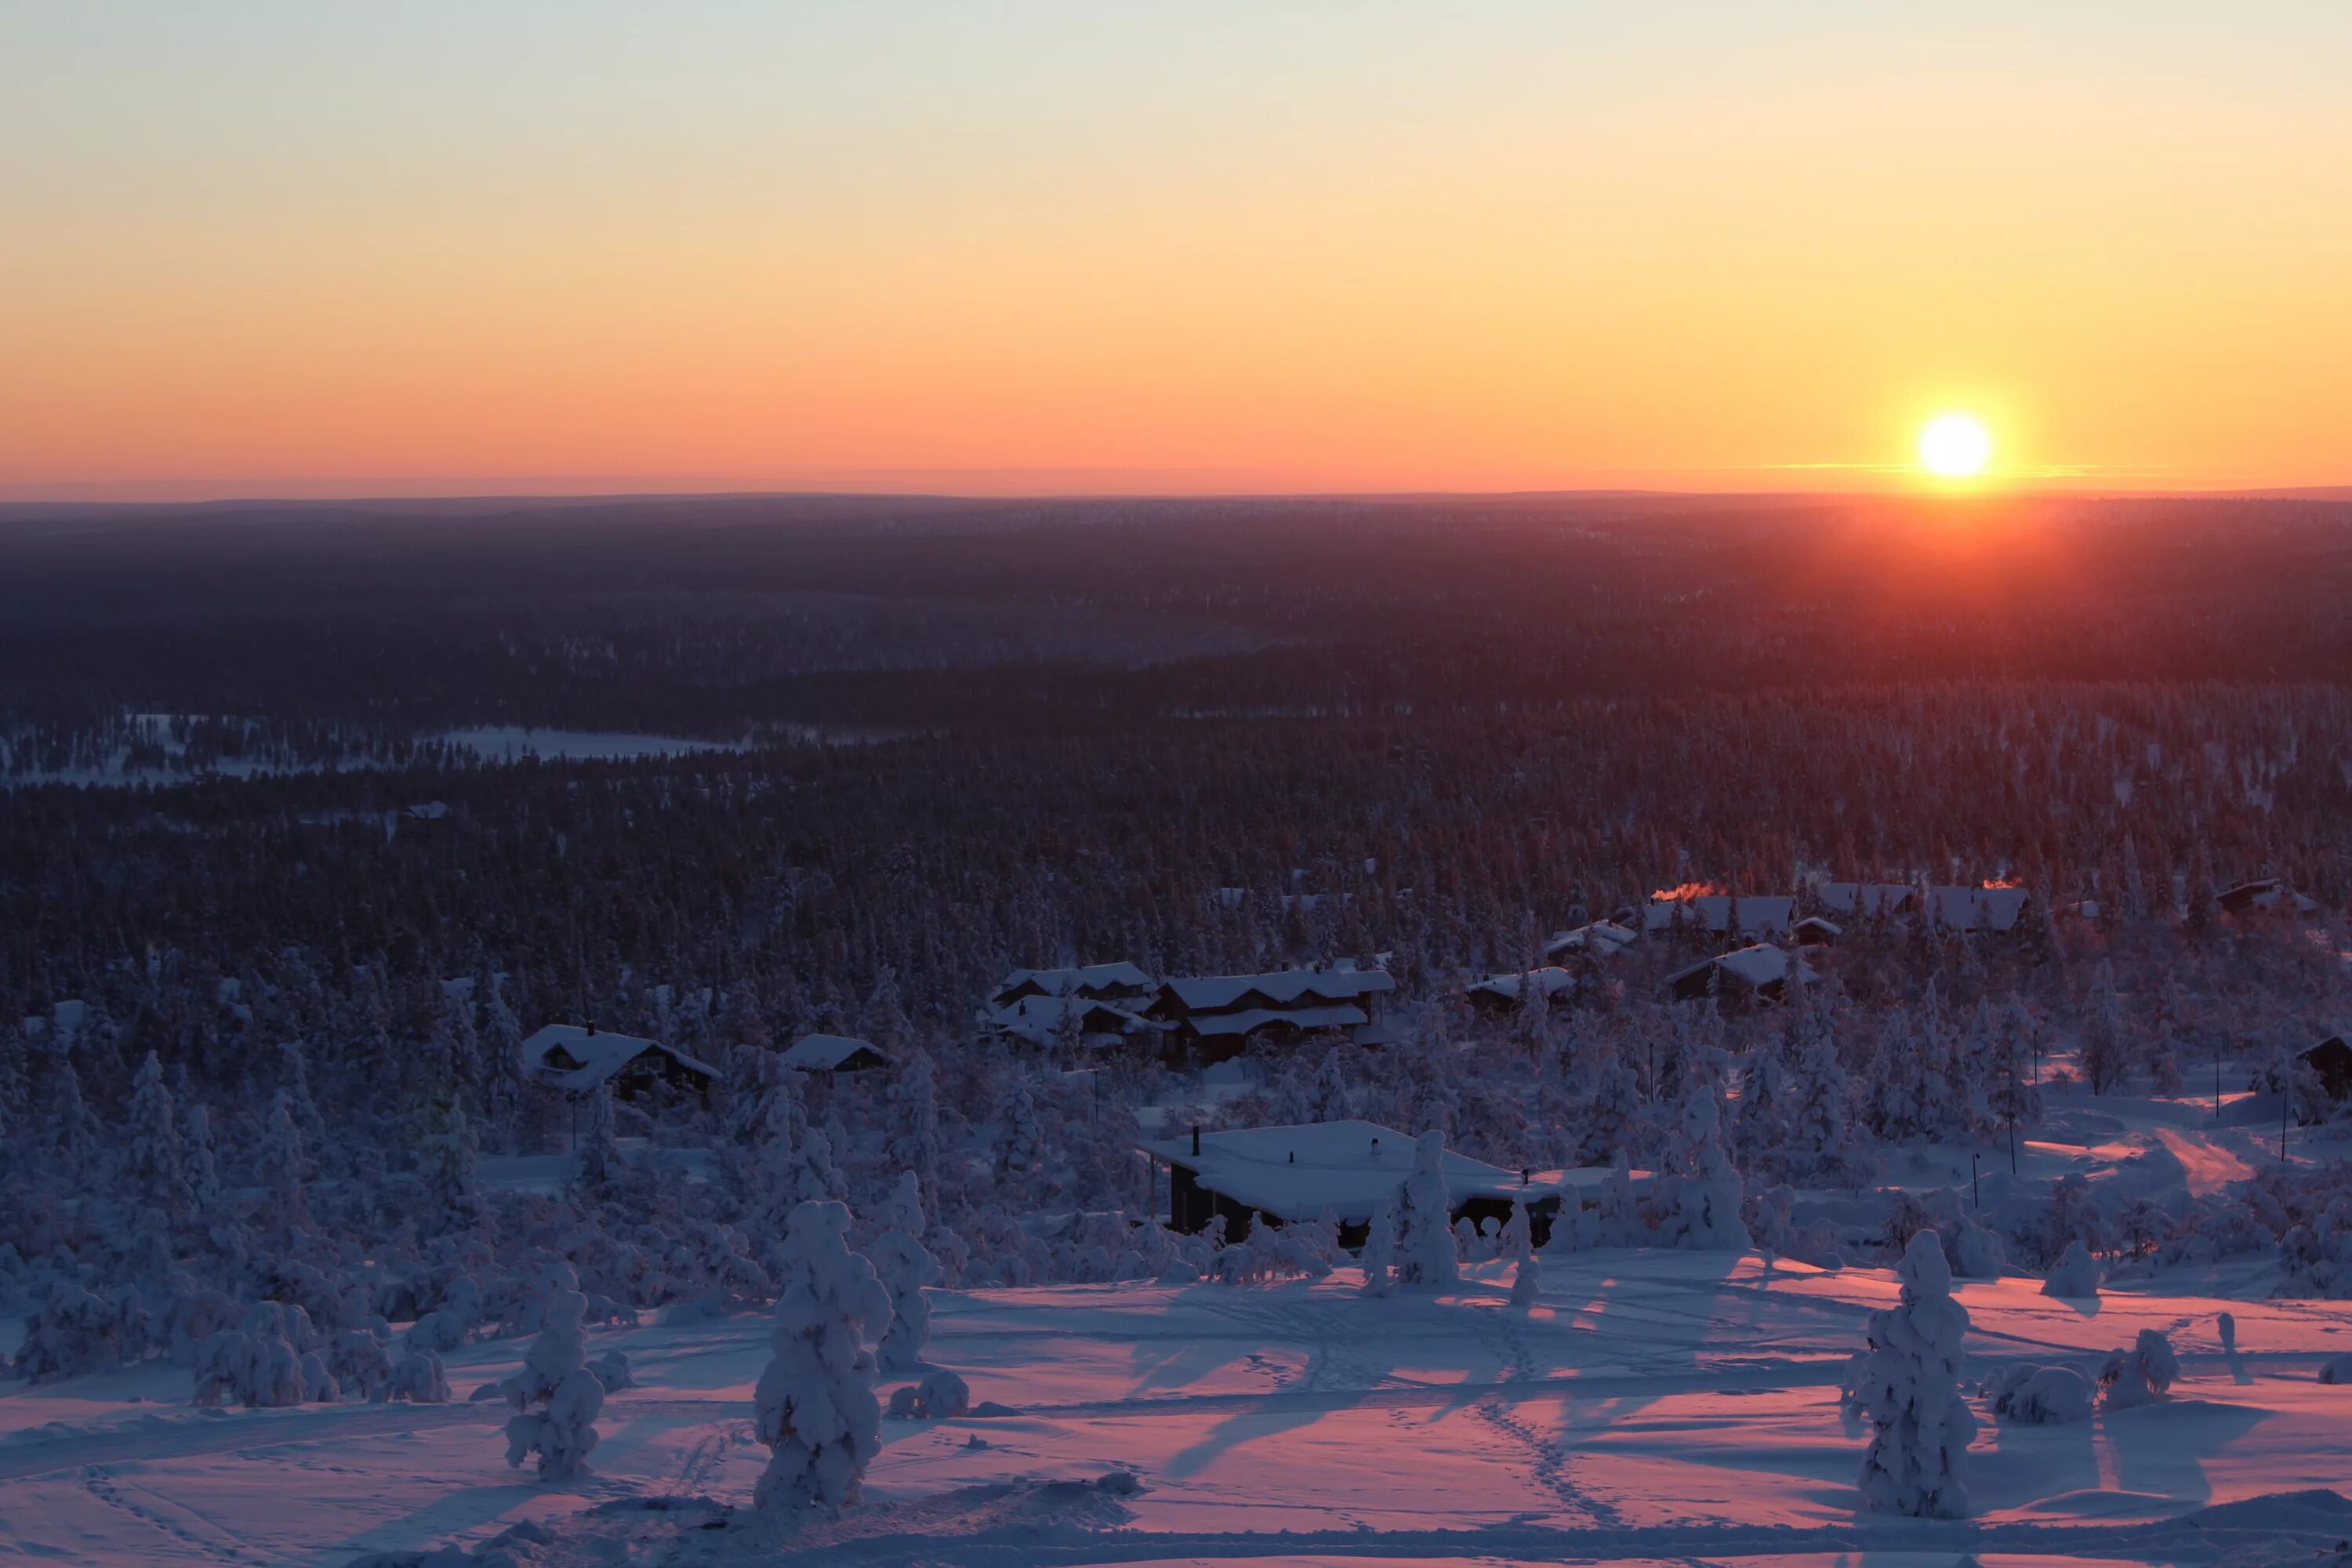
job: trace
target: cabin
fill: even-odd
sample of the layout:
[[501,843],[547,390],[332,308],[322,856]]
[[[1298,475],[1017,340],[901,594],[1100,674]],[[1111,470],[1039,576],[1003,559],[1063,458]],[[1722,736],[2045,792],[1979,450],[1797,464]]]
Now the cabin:
[[873,1043],[856,1037],[814,1033],[803,1037],[781,1055],[784,1065],[806,1073],[845,1073],[866,1071],[888,1067],[889,1059]]
[[1076,994],[1056,994],[1030,992],[1009,1003],[992,1003],[982,1008],[979,1019],[982,1032],[1003,1039],[1017,1040],[1041,1049],[1071,1034],[1080,1045],[1097,1047],[1116,1044],[1137,1036],[1157,1036],[1168,1026],[1146,1018],[1134,1010],[1133,1002],[1116,1004]]
[[1559,967],[1542,967],[1520,973],[1507,973],[1483,975],[1465,986],[1465,997],[1475,1010],[1491,1016],[1513,1015],[1521,1005],[1521,997],[1530,986],[1551,1006],[1572,1000],[1581,981],[1574,971]]
[[1836,945],[1843,934],[1843,927],[1821,916],[1811,915],[1797,921],[1791,928],[1790,936],[1799,947],[1829,947]]
[[1339,1031],[1362,1043],[1379,1022],[1380,999],[1395,987],[1386,970],[1344,962],[1331,965],[1253,974],[1178,978],[1166,981],[1141,1013],[1165,1028],[1167,1054],[1207,1066],[1239,1054],[1252,1037],[1265,1036],[1286,1039],[1310,1033]]
[[1008,974],[988,999],[991,1006],[1010,1006],[1029,996],[1073,997],[1093,1002],[1138,1002],[1156,990],[1157,982],[1135,964],[1122,962],[1049,969],[1015,969]]
[[1927,910],[1932,920],[1945,930],[1957,932],[2002,934],[2013,931],[2031,901],[2031,892],[2023,888],[1939,886],[1929,889]]
[[[1253,1221],[1273,1226],[1314,1220],[1328,1212],[1339,1221],[1341,1246],[1359,1248],[1383,1198],[1412,1173],[1417,1149],[1414,1138],[1379,1124],[1352,1121],[1201,1132],[1196,1127],[1188,1137],[1139,1144],[1153,1163],[1171,1168],[1170,1227],[1194,1234],[1223,1215],[1227,1237],[1238,1240]],[[1527,1171],[1508,1172],[1448,1150],[1443,1159],[1452,1218],[1507,1221],[1515,1197],[1527,1204],[1537,1245],[1542,1246],[1562,1199],[1559,1181]]]
[[1731,931],[1736,908],[1738,931],[1750,937],[1786,935],[1793,919],[1794,898],[1784,896],[1730,896],[1716,894],[1701,894],[1684,897],[1653,897],[1644,916],[1644,929],[1651,932],[1665,932],[1679,923],[1688,931],[1723,936]]
[[2257,910],[2283,910],[2302,914],[2315,913],[2318,907],[2316,901],[2296,891],[2278,878],[2264,878],[2237,885],[2215,895],[2215,901],[2225,913],[2239,915]]
[[1612,920],[1604,920],[1554,933],[1545,948],[1543,957],[1555,964],[1566,956],[1588,954],[1596,957],[1615,956],[1639,941],[1639,931]]
[[2339,1104],[2352,1099],[2352,1041],[2342,1032],[2298,1054],[2298,1059],[2311,1067],[2317,1077],[2323,1091],[2331,1101]]
[[681,1096],[704,1096],[719,1083],[719,1070],[673,1047],[656,1041],[600,1030],[593,1025],[547,1025],[522,1041],[519,1048],[524,1077],[575,1095],[585,1095],[608,1083],[616,1100],[636,1100],[653,1097],[658,1089]]
[[1783,995],[1792,963],[1803,983],[1811,983],[1818,977],[1805,960],[1770,944],[1756,944],[1701,961],[1668,975],[1664,983],[1675,1001],[1695,1000],[1712,996],[1720,1001],[1741,1002],[1749,1000],[1776,1001]]
[[1844,916],[1893,915],[1906,912],[1913,905],[1917,891],[1908,884],[1879,884],[1830,881],[1821,884],[1816,890],[1817,900],[1829,913]]

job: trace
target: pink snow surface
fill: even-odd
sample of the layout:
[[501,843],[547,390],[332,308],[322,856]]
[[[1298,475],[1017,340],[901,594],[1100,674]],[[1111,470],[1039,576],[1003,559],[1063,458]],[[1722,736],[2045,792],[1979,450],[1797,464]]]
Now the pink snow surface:
[[[887,1424],[862,1509],[798,1542],[795,1563],[897,1560],[877,1537],[901,1538],[938,1563],[1004,1563],[975,1542],[1051,1542],[1054,1561],[1319,1563],[1529,1561],[1570,1551],[1564,1529],[1612,1563],[1691,1556],[1827,1564],[1842,1551],[1975,1552],[1989,1564],[2134,1559],[2132,1530],[2211,1504],[2346,1483],[2352,1471],[2352,1391],[2315,1382],[2318,1363],[2352,1348],[2352,1303],[2194,1299],[2114,1289],[2095,1303],[2043,1298],[2033,1279],[1964,1283],[1971,1384],[2019,1362],[2094,1366],[2145,1327],[2168,1331],[2184,1366],[2169,1401],[2065,1427],[1985,1426],[1970,1453],[1979,1521],[1945,1524],[1858,1515],[1854,1477],[1864,1436],[1840,1416],[1837,1382],[1870,1310],[1894,1299],[1887,1271],[1822,1273],[1748,1255],[1635,1251],[1545,1259],[1543,1304],[1528,1313],[1508,1309],[1509,1265],[1479,1266],[1454,1291],[1363,1299],[1351,1268],[1313,1285],[1086,1286],[938,1294],[929,1357],[1014,1415]],[[766,1316],[591,1334],[589,1353],[625,1350],[640,1384],[607,1399],[590,1474],[570,1487],[542,1487],[503,1465],[499,1403],[462,1404],[473,1388],[512,1372],[527,1340],[472,1347],[449,1357],[455,1405],[200,1411],[186,1405],[187,1373],[161,1367],[0,1394],[0,1561],[110,1564],[342,1563],[363,1552],[485,1542],[520,1520],[550,1523],[557,1538],[517,1560],[553,1565],[614,1560],[676,1536],[686,1563],[764,1562],[743,1527],[695,1531],[678,1512],[583,1515],[590,1505],[663,1493],[742,1504],[767,1455],[749,1440],[752,1386],[766,1358]],[[1108,1529],[1166,1539],[1164,1554],[1129,1538],[1097,1560],[1085,1547]],[[2220,1350],[2213,1315],[2227,1309],[2238,1321],[2237,1354]],[[1092,1484],[1114,1469],[1141,1480],[1133,1496]]]

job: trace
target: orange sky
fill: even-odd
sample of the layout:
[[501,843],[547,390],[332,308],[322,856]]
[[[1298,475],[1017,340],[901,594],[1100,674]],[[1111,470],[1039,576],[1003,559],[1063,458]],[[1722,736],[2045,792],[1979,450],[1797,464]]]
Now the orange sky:
[[1913,436],[1933,412],[1966,407],[1994,426],[2004,480],[2185,489],[2352,483],[2352,6],[2329,4],[1979,5],[1664,5],[1640,19],[1573,5],[1112,6],[454,5],[150,6],[46,1],[0,11],[0,497],[800,487],[1012,489],[1847,488],[1909,484]]

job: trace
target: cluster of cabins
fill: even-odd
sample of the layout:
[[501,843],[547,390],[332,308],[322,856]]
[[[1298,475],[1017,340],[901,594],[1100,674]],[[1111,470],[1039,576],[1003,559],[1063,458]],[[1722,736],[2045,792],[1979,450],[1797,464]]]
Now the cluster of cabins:
[[1170,1061],[1205,1065],[1230,1058],[1256,1038],[1288,1039],[1309,1034],[1332,1034],[1366,1046],[1385,1044],[1392,1037],[1381,1017],[1384,998],[1396,988],[1391,975],[1376,958],[1253,973],[1154,979],[1130,963],[1013,971],[991,995],[978,1016],[982,1032],[1035,1046],[1128,1044],[1150,1047]]
[[1811,888],[1808,912],[1801,914],[1795,895],[1729,895],[1695,887],[1657,894],[1642,910],[1623,909],[1611,918],[1558,932],[1545,947],[1544,965],[1518,973],[1488,973],[1467,980],[1464,992],[1473,1005],[1491,1013],[1514,1011],[1529,987],[1538,988],[1548,1001],[1563,1001],[1575,994],[1595,961],[1612,957],[1646,940],[1720,944],[1724,949],[1669,973],[1664,984],[1675,999],[1778,999],[1792,973],[1809,982],[1815,977],[1805,950],[1834,946],[1855,920],[1906,918],[1921,912],[1935,925],[1955,932],[2001,935],[2014,931],[2032,902],[2027,889],[2008,886],[1919,886],[1892,883],[1824,882]]

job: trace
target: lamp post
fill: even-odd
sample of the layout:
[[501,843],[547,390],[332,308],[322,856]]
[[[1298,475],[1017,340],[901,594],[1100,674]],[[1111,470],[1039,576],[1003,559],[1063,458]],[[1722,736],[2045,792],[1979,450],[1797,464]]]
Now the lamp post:
[[1980,1179],[1980,1152],[1971,1152],[1972,1206],[1981,1215]]

